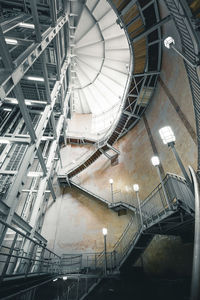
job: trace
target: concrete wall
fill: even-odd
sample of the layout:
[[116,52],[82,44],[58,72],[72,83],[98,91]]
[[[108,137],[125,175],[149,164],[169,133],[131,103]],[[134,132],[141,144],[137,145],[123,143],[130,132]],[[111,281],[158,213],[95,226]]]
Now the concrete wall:
[[116,241],[124,230],[131,215],[129,214],[119,217],[117,213],[108,209],[106,205],[98,202],[92,198],[90,199],[79,192],[69,188],[66,188],[62,190],[58,189],[57,192],[58,197],[55,203],[51,203],[46,213],[42,234],[48,239],[48,247],[58,254],[60,255],[64,253],[77,253],[100,252],[104,249],[104,244],[102,232],[102,227],[107,227],[108,231],[107,239],[108,251],[111,250]]
[[155,276],[166,276],[170,277],[185,276],[191,276],[192,264],[193,248],[191,243],[183,243],[180,237],[156,235],[153,239],[141,258],[137,261],[136,265],[143,267],[145,273]]

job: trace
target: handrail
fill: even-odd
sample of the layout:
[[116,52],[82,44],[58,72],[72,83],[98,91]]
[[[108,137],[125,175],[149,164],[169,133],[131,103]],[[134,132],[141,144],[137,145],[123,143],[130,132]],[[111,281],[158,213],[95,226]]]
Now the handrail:
[[[26,277],[27,275],[36,274],[40,274],[44,273],[49,274],[55,273],[60,274],[60,263],[61,257],[56,254],[50,250],[46,248],[46,245],[35,239],[28,236],[27,234],[2,220],[0,220],[0,224],[4,225],[6,229],[9,228],[13,232],[14,236],[11,245],[5,243],[1,245],[0,251],[0,255],[3,259],[2,263],[2,267],[0,275],[0,281],[8,277],[17,276],[15,277],[22,276]],[[24,251],[24,244],[28,245],[29,242],[28,252]]]
[[195,200],[195,227],[194,240],[193,261],[192,277],[191,290],[191,300],[196,300],[200,299],[200,201],[199,184],[197,180],[197,177],[195,172],[191,166],[189,166],[190,173],[193,181],[194,186]]
[[[135,210],[135,212],[137,208],[136,207],[134,204],[134,197],[131,195],[128,200],[127,197],[120,191],[122,190],[114,190],[113,193],[113,199],[108,200],[106,198],[94,193],[81,185],[80,181],[78,176],[74,176],[73,181],[71,178],[69,181],[71,184],[84,192],[101,201],[107,204],[109,208],[115,208],[116,206],[123,205],[127,208],[129,207],[133,208],[130,210]],[[117,195],[118,197],[120,199],[117,199]]]
[[[29,256],[21,254],[22,259],[28,259],[35,265],[36,263],[36,269],[32,268],[31,271],[38,271],[41,275],[45,271],[50,271],[46,273],[56,274],[59,276],[69,274],[74,274],[76,280],[70,287],[68,293],[72,296],[78,289],[81,296],[84,288],[84,293],[97,284],[105,275],[104,271],[105,265],[105,253],[103,251],[96,253],[68,254],[64,254],[62,258],[59,257],[52,258],[40,254],[33,256]],[[147,208],[143,213],[144,222],[142,225],[137,213],[133,216],[124,231],[115,244],[111,252],[106,252],[107,260],[108,274],[112,274],[114,270],[118,270],[134,247],[136,243],[145,229],[159,221],[160,221],[160,215],[163,218],[167,217],[175,212],[162,206],[162,195],[159,190],[158,194],[157,192],[159,185],[158,185],[151,194],[153,196],[147,198],[144,202]],[[188,196],[194,197],[191,191],[187,195],[186,191],[189,191],[189,187],[183,178],[173,174],[167,174],[165,178],[165,184],[168,194],[172,193],[173,205],[176,206],[180,200],[187,205],[188,200]],[[200,274],[197,262],[195,259],[195,281],[194,285],[196,290]],[[154,206],[155,198],[160,207],[160,208],[153,210],[151,205],[149,205],[150,202]],[[13,253],[5,254],[6,255],[10,255],[15,258],[18,254]],[[200,222],[199,218],[196,218],[197,224],[200,229]],[[79,274],[85,274],[87,278],[81,278]],[[198,234],[197,247],[200,243],[200,237]],[[195,193],[199,192],[196,184],[195,189]],[[95,278],[90,277],[91,274],[95,275]],[[199,215],[200,213],[200,208],[198,205]],[[192,300],[196,300],[199,298],[192,298]],[[18,231],[18,235],[22,233]],[[63,262],[63,267],[62,264],[62,259],[64,259]],[[22,274],[16,274],[17,276]]]
[[[149,195],[143,202],[143,206],[140,208],[143,208],[143,219],[145,228],[158,221],[161,215],[166,216],[172,212],[168,206],[167,208],[166,203],[163,207],[162,197],[160,191],[162,187],[160,183]],[[184,179],[178,175],[172,174],[167,173],[164,182],[167,192],[170,197],[171,194],[170,200],[173,205],[177,205],[180,200],[184,202],[186,209],[188,206],[191,211],[192,206],[191,202],[193,201],[193,195],[189,187]],[[118,252],[117,249],[121,249],[121,253],[117,253],[117,260],[120,265],[120,260],[122,260],[128,252],[135,239],[140,235],[143,229],[141,223],[140,219],[134,216],[130,221],[126,227],[124,231],[115,244],[112,251]],[[161,206],[155,208],[154,201],[156,201],[156,204]],[[175,184],[177,184],[178,189],[176,190]],[[146,211],[144,208],[145,204],[147,207]],[[157,195],[160,197],[158,202]],[[151,208],[154,207],[154,209]]]
[[[138,215],[136,210],[136,212],[127,225],[125,229],[113,247],[112,251],[110,255],[110,259],[111,266],[114,262],[113,259],[115,256],[115,267],[119,266],[129,252],[134,242],[145,228],[147,228],[158,221],[161,217],[164,218],[168,216],[173,213],[173,209],[177,209],[177,205],[182,205],[188,212],[192,214],[193,208],[194,197],[188,185],[184,178],[178,175],[174,174],[167,173],[165,177],[163,182],[168,196],[169,197],[169,201],[172,206],[168,207],[168,205],[164,197],[161,184],[158,184],[142,203],[141,208],[142,209],[143,225]],[[102,266],[104,257],[103,252],[98,255],[98,262]]]

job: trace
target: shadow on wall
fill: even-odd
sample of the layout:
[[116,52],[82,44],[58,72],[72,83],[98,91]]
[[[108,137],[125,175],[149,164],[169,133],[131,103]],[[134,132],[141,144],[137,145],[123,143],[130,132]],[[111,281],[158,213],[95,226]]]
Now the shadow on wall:
[[180,237],[174,236],[170,236],[156,235],[153,239],[148,247],[145,251],[141,259],[140,257],[134,266],[143,266],[145,273],[152,276],[170,278],[175,278],[182,277],[191,276],[192,267],[193,251],[193,243],[183,243]]

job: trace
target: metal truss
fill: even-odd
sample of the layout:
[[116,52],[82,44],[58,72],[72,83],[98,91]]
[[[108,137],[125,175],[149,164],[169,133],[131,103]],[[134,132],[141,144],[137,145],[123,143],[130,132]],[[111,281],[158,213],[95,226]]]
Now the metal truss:
[[[5,245],[9,231],[17,227],[25,231],[30,239],[26,239],[21,233],[16,234],[16,242],[20,239],[20,249],[26,249],[29,254],[32,250],[32,239],[47,244],[40,234],[46,209],[46,204],[50,195],[55,202],[56,198],[53,184],[54,176],[57,168],[57,164],[60,159],[59,144],[61,135],[65,135],[67,123],[66,118],[68,112],[71,89],[69,76],[70,56],[68,38],[68,17],[69,13],[66,1],[59,1],[51,0],[46,7],[46,12],[41,14],[41,7],[37,0],[32,0],[29,7],[21,7],[21,11],[7,15],[6,11],[8,2],[2,5],[5,17],[0,25],[0,40],[1,44],[0,55],[0,65],[1,69],[0,78],[0,131],[1,135],[0,140],[0,212],[2,221],[0,225],[1,236],[0,241],[0,246]],[[21,257],[22,261],[26,258]]]

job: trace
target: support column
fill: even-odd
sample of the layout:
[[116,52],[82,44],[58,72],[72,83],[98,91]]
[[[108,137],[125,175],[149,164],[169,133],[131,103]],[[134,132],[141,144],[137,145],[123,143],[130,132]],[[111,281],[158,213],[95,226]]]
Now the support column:
[[186,116],[183,112],[175,99],[168,88],[160,76],[158,79],[158,80],[166,95],[177,113],[185,128],[193,140],[196,145],[197,145],[197,137],[195,132]]
[[[143,119],[144,123],[149,139],[153,152],[154,156],[158,156],[159,158],[159,156],[155,142],[151,132],[151,130],[149,126],[148,121],[147,121],[145,113],[143,115]],[[158,167],[160,171],[162,178],[163,180],[165,176],[165,174],[164,169],[161,162],[160,161],[160,165]]]

